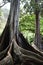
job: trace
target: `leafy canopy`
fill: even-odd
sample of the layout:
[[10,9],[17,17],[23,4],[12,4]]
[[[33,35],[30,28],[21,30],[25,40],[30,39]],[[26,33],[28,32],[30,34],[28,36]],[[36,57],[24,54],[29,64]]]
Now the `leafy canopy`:
[[42,16],[43,12],[43,0],[37,0],[37,2],[34,1],[36,0],[21,0],[22,5],[24,2],[24,6],[23,7],[25,11],[25,13],[30,12],[30,13],[35,12],[35,10],[39,11]]

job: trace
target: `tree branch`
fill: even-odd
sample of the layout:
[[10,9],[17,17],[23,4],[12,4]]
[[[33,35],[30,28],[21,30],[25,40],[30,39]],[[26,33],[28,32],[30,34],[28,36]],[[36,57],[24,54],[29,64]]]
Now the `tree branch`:
[[1,6],[0,4],[0,8],[4,6],[4,5],[8,3],[7,1],[5,4],[4,2]]

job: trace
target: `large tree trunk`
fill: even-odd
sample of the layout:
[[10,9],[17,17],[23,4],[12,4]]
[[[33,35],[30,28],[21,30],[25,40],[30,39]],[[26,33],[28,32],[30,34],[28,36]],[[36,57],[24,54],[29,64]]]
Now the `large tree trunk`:
[[[14,31],[13,23],[17,22],[13,20],[13,16],[14,15],[13,12],[16,11],[13,9],[14,7],[13,7],[12,10],[10,11],[11,15],[9,15],[10,16],[10,19],[8,18],[9,20],[8,20],[8,23],[10,21],[10,24],[11,26],[10,26],[10,30],[9,30],[9,25],[7,25],[5,31],[4,31],[4,34],[5,34],[4,36],[2,35],[4,39],[3,39],[3,42],[5,47],[5,50],[6,50],[6,49],[9,46],[11,47],[8,49],[8,51],[2,51],[2,52],[0,52],[0,59],[2,59],[0,60],[0,65],[43,65],[43,54],[40,51],[36,50],[33,47],[31,47],[21,33],[19,33],[19,40],[18,40],[18,45],[16,40],[15,37],[13,38],[13,36],[15,34],[14,32],[16,32]],[[11,43],[8,42],[10,41],[9,35],[10,35],[10,30],[11,30],[11,40],[13,41]],[[12,3],[12,7],[14,5],[14,3]],[[5,52],[7,52],[5,56]],[[13,0],[13,2],[16,2]],[[5,45],[7,44],[7,47]],[[4,54],[4,57],[3,57],[3,54]],[[16,17],[14,19],[17,18]],[[12,34],[13,32],[14,34]],[[10,19],[12,19],[10,20]],[[3,48],[4,49],[4,47]],[[16,0],[17,1],[17,0]],[[19,0],[18,0],[19,1]],[[9,43],[9,44],[8,43]]]
[[10,10],[11,14],[11,17],[10,24],[11,36],[11,40],[14,36],[15,34],[17,38],[18,34],[18,27],[19,21],[18,23],[19,17],[19,3],[20,5],[19,0],[11,0],[11,12]]

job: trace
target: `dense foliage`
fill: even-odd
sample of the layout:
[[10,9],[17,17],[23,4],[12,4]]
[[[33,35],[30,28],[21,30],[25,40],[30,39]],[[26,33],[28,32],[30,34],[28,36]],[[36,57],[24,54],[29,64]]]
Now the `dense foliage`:
[[[20,18],[20,26],[19,24],[20,28],[21,31],[27,30],[25,31],[30,31],[34,33],[35,33],[35,15],[34,14],[30,15],[28,14],[26,14]],[[43,33],[43,17],[40,17],[40,29],[42,35]]]
[[31,14],[33,15],[26,14],[20,18],[20,30],[22,31],[27,30],[28,31],[29,30],[34,33],[35,27],[35,15]]

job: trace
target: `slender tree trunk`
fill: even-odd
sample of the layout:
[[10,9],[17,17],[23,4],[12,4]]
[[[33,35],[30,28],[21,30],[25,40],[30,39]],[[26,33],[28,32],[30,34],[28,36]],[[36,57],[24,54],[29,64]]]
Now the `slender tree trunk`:
[[[40,49],[41,49],[41,45],[39,44],[41,44],[41,40],[40,31],[40,17],[39,16],[40,12],[36,7],[35,12],[36,19],[36,23],[35,26],[36,24],[35,36],[35,45]],[[38,0],[35,0],[36,5],[38,6]]]
[[35,26],[36,24],[35,36],[35,44],[40,48],[41,41],[40,36],[40,22],[39,17],[39,13],[34,14],[36,15],[36,22]]

